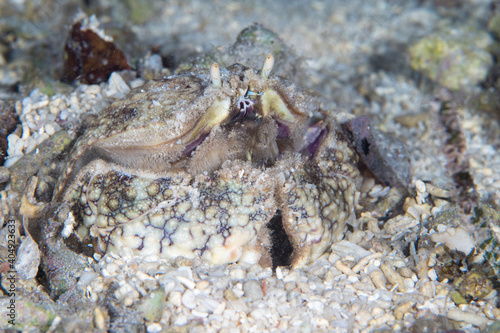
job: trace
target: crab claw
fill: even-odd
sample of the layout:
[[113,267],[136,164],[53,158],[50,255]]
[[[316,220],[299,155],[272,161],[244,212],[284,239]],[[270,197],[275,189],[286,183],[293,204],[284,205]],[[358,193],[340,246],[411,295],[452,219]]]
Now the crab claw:
[[321,143],[328,133],[329,130],[325,123],[321,120],[314,124],[309,126],[306,132],[305,139],[305,144],[302,150],[302,153],[312,158],[320,147]]
[[177,143],[182,144],[188,144],[207,133],[215,126],[219,124],[229,116],[230,101],[229,97],[224,99],[217,99],[212,105],[205,113],[192,130],[182,139]]
[[220,87],[221,85],[220,68],[218,64],[214,62],[211,66],[210,71],[212,86],[215,87]]
[[274,57],[272,54],[268,54],[266,57],[266,58],[261,71],[261,77],[264,78],[268,78],[270,73],[272,70],[274,63]]

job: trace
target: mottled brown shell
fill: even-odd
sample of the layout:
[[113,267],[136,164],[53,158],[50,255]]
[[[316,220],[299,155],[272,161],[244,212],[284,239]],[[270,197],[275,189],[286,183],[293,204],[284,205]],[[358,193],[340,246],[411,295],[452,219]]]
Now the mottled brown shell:
[[269,261],[269,229],[265,227],[273,217],[279,216],[294,248],[292,258],[295,266],[300,266],[318,257],[334,242],[342,239],[347,219],[352,217],[354,202],[354,186],[352,180],[357,174],[354,164],[355,155],[344,141],[339,140],[333,121],[319,109],[319,104],[293,84],[277,77],[268,77],[270,69],[263,74],[239,65],[234,65],[220,72],[220,82],[207,71],[200,70],[169,77],[161,81],[152,81],[134,90],[124,99],[115,103],[103,112],[78,140],[56,190],[55,199],[67,202],[78,219],[77,234],[81,239],[96,236],[100,253],[127,247],[137,253],[174,259],[179,256],[190,258],[199,257],[212,263],[226,263],[240,260],[261,263]]

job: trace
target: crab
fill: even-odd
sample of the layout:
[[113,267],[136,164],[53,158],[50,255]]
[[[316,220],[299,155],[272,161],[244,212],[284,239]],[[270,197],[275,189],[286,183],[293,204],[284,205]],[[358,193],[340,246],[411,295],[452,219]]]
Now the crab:
[[106,108],[85,131],[71,151],[69,161],[56,186],[54,200],[69,205],[76,222],[74,232],[81,242],[94,240],[98,253],[119,252],[126,248],[138,255],[148,256],[152,255],[171,260],[181,257],[200,260],[213,264],[244,262],[268,265],[272,263],[271,248],[281,245],[272,243],[270,221],[278,221],[293,247],[290,257],[293,267],[301,267],[320,257],[333,243],[342,239],[348,222],[353,216],[355,200],[356,155],[338,130],[329,112],[323,111],[315,99],[295,84],[271,74],[275,58],[269,54],[260,72],[237,63],[224,69],[213,63],[210,69],[193,69],[155,81],[151,81],[131,91],[128,96]]

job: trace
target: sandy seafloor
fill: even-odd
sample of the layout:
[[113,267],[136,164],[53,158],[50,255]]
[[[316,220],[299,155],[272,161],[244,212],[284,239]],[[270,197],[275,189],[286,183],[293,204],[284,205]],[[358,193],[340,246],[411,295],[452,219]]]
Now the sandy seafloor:
[[[484,332],[500,318],[496,290],[484,298],[457,306],[449,297],[455,287],[445,281],[438,281],[429,257],[420,257],[426,264],[416,265],[415,258],[402,253],[401,240],[412,239],[408,234],[421,232],[432,215],[454,204],[436,199],[433,207],[408,209],[376,231],[376,212],[366,212],[357,220],[358,227],[363,221],[371,226],[348,232],[344,242],[309,266],[296,270],[278,268],[274,274],[270,268],[240,264],[215,266],[189,261],[169,265],[154,258],[137,258],[128,253],[109,254],[97,261],[91,260],[76,289],[84,290],[85,300],[76,302],[77,290],[53,302],[35,279],[18,282],[17,314],[18,326],[9,327],[6,320],[8,297],[0,294],[0,327],[29,332],[120,331],[259,332],[265,331],[308,332],[366,332],[383,331],[444,332],[453,328],[466,332]],[[80,5],[87,13],[96,12],[98,19],[111,29],[127,28],[128,43],[117,41],[127,55],[144,56],[152,44],[159,45],[162,54],[171,54],[178,64],[184,55],[201,54],[218,46],[229,47],[242,29],[257,21],[277,33],[296,56],[299,72],[292,80],[319,93],[323,108],[333,110],[340,123],[366,113],[381,131],[393,135],[406,144],[411,157],[411,197],[426,196],[428,191],[415,191],[415,181],[422,180],[444,189],[452,189],[454,184],[446,165],[447,161],[442,148],[447,136],[432,103],[444,89],[410,69],[408,47],[423,37],[439,31],[468,28],[485,32],[491,9],[489,1],[287,1],[152,1],[155,11],[143,22],[132,21],[129,7],[116,1],[42,1],[2,0],[0,4],[0,27],[9,27],[20,36],[12,51],[18,57],[0,65],[2,84],[0,90],[2,98],[16,104],[17,114],[32,113],[32,118],[25,116],[17,132],[26,143],[33,134],[23,136],[22,126],[31,121],[38,130],[51,122],[42,116],[33,117],[38,109],[45,108],[52,99],[26,88],[16,92],[8,88],[34,67],[25,64],[42,59],[41,77],[55,77],[61,68],[62,48],[68,26]],[[498,115],[478,111],[458,102],[458,116],[467,146],[466,153],[480,202],[500,205],[500,143]],[[56,97],[65,101],[67,108],[54,109],[56,116],[65,111],[76,123],[83,112],[97,112],[116,98],[112,84],[104,83],[98,86],[55,87]],[[368,181],[363,195],[374,200],[387,194],[387,190]],[[27,154],[31,142],[9,151],[14,155]],[[403,125],[398,116],[417,115],[410,124]],[[466,88],[472,97],[480,89],[475,85]]]

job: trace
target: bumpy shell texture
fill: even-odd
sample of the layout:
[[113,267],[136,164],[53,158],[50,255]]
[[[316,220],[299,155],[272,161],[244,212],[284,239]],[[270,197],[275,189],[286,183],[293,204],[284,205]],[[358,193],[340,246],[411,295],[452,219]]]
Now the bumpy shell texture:
[[217,264],[240,261],[265,264],[271,264],[270,247],[279,245],[271,244],[268,222],[278,216],[293,247],[291,262],[295,267],[300,267],[319,257],[332,243],[342,239],[348,220],[353,217],[354,200],[355,154],[336,130],[335,125],[315,100],[294,84],[269,74],[269,68],[259,72],[237,64],[221,70],[214,64],[211,71],[197,70],[146,83],[106,109],[78,140],[70,155],[69,161],[56,189],[55,200],[69,204],[77,222],[76,233],[80,240],[97,239],[97,250],[102,253],[130,248],[137,254],[173,259],[181,256],[192,259],[198,257],[207,262]]

